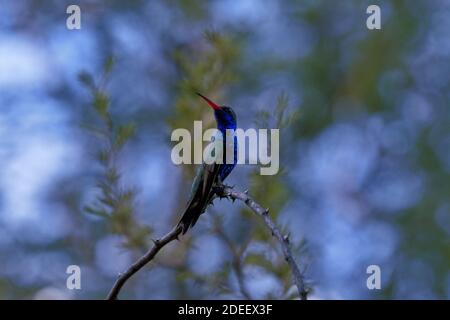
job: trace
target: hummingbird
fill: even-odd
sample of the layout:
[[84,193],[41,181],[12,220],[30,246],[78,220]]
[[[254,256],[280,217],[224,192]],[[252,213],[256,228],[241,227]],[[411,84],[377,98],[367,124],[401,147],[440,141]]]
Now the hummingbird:
[[[212,203],[215,194],[214,187],[222,185],[224,181],[234,168],[237,162],[237,138],[234,133],[237,127],[236,115],[232,108],[227,106],[221,106],[217,104],[201,94],[197,93],[213,109],[219,135],[214,136],[214,143],[222,143],[222,153],[216,153],[216,157],[222,156],[222,161],[216,161],[219,159],[213,159],[207,163],[203,162],[198,171],[193,181],[190,197],[186,208],[183,215],[178,224],[182,229],[182,234],[186,233],[188,229],[194,226],[201,214],[203,214],[210,203]],[[230,164],[225,160],[231,157],[226,155],[233,152],[233,160]],[[227,135],[227,130],[232,130],[233,135]]]

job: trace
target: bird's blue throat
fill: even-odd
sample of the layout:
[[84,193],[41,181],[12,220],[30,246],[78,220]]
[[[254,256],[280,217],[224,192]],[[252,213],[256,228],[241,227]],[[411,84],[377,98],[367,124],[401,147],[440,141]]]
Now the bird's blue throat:
[[236,135],[233,135],[234,142],[233,149],[233,163],[226,163],[227,155],[227,150],[226,146],[227,140],[227,136],[226,131],[231,130],[235,131],[237,127],[237,122],[236,122],[234,114],[221,109],[222,110],[215,110],[214,112],[217,124],[217,129],[222,133],[224,144],[224,152],[223,159],[224,163],[221,167],[219,171],[219,175],[222,182],[229,175],[234,168],[237,163],[237,156],[238,144]]

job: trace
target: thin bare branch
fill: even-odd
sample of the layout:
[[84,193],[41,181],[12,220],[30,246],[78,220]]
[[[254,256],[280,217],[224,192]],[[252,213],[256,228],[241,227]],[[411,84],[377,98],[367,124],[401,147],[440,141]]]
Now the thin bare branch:
[[247,192],[241,192],[227,186],[218,187],[216,192],[223,197],[227,197],[233,200],[239,200],[243,202],[255,213],[261,217],[272,234],[279,242],[286,260],[291,270],[293,278],[298,290],[301,300],[306,300],[308,292],[305,283],[304,277],[296,263],[291,250],[288,236],[284,236],[270,217],[268,213],[269,210],[264,208],[248,196]]
[[116,300],[119,293],[121,289],[128,279],[153,259],[159,251],[161,249],[166,245],[172,241],[178,238],[182,230],[181,226],[177,226],[168,233],[159,239],[155,240],[153,245],[151,249],[144,255],[129,267],[125,272],[120,274],[114,285],[110,291],[107,297],[108,300]]
[[[301,299],[306,301],[308,292],[305,283],[304,278],[297,265],[291,251],[288,236],[283,236],[281,232],[269,216],[268,211],[248,196],[247,192],[241,192],[233,189],[227,186],[216,187],[216,192],[219,196],[242,201],[255,213],[260,216],[273,235],[279,242],[282,248],[286,260],[291,270],[293,278]],[[155,240],[152,248],[143,256],[133,264],[123,273],[119,276],[107,297],[108,301],[117,299],[119,292],[128,279],[142,268],[153,259],[156,255],[165,245],[178,238],[182,230],[181,226],[177,226],[168,233],[159,239]]]

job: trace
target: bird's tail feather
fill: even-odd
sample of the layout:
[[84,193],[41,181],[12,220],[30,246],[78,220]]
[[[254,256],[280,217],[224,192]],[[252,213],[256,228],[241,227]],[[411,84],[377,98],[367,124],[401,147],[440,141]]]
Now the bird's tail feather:
[[178,225],[181,225],[183,229],[182,234],[186,233],[188,229],[194,226],[201,214],[205,213],[206,207],[210,204],[214,197],[213,184],[217,181],[220,165],[215,163],[202,166],[202,174],[198,174],[193,184],[194,191],[186,209]]
[[193,201],[189,203],[182,217],[176,226],[182,226],[182,234],[184,235],[188,230],[190,228],[194,227],[200,216],[200,215],[204,213],[208,205],[212,202],[214,194],[212,191],[208,196],[204,199],[200,201]]
[[196,223],[201,213],[196,213],[194,209],[188,207],[180,220],[177,226],[181,225],[182,229],[182,233],[183,235],[187,232],[189,228],[193,227]]

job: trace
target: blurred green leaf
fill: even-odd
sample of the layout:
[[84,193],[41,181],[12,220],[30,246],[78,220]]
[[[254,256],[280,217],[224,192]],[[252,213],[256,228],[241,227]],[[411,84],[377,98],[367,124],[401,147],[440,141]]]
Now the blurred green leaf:
[[104,93],[100,92],[96,92],[94,99],[93,105],[95,109],[101,117],[106,118],[108,117],[109,105],[109,99]]
[[115,145],[119,148],[121,148],[127,141],[133,137],[135,133],[136,127],[134,123],[130,123],[120,126],[119,126],[116,138]]

